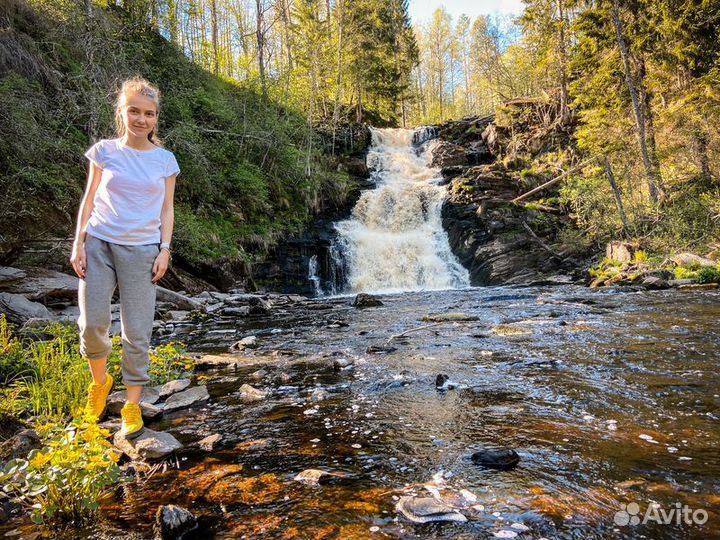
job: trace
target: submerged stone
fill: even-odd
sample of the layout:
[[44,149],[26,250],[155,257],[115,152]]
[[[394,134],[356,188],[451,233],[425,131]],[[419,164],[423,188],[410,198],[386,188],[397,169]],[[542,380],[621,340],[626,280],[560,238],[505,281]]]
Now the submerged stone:
[[508,470],[513,468],[519,463],[520,458],[516,451],[512,449],[482,449],[472,454],[471,458],[473,462],[488,468],[503,470]]
[[401,497],[396,506],[396,510],[409,520],[415,523],[444,522],[442,521],[464,522],[468,521],[466,517],[449,506],[431,497],[419,498],[407,497]]

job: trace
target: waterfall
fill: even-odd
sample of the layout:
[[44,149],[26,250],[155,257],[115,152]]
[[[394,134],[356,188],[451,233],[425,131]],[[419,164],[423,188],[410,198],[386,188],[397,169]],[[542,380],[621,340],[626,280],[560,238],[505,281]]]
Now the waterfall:
[[321,279],[318,272],[318,260],[317,255],[313,255],[309,260],[308,267],[308,278],[313,284],[315,296],[321,296],[323,293],[321,286]]
[[368,166],[372,169],[376,182],[376,188],[363,193],[353,210],[351,218],[334,224],[338,234],[335,242],[345,271],[345,292],[393,292],[432,289],[459,288],[469,286],[469,274],[452,253],[441,223],[441,207],[446,194],[446,188],[437,184],[441,178],[438,170],[429,166],[435,141],[422,143],[438,135],[435,128],[423,128],[418,130],[402,129],[372,129],[372,143],[367,158]]

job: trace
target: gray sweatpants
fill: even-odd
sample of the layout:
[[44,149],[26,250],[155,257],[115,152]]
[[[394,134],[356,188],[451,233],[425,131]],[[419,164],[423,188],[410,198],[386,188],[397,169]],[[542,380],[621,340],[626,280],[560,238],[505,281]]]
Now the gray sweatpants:
[[149,349],[155,310],[156,287],[151,280],[154,261],[159,252],[159,244],[132,246],[120,245],[101,240],[88,234],[85,241],[86,261],[85,278],[79,281],[79,301],[80,315],[78,322],[80,333],[80,353],[91,361],[105,358],[110,354],[112,346],[109,331],[111,323],[111,299],[117,285],[119,289],[121,312],[122,356],[122,378],[125,385],[145,385],[149,380]]

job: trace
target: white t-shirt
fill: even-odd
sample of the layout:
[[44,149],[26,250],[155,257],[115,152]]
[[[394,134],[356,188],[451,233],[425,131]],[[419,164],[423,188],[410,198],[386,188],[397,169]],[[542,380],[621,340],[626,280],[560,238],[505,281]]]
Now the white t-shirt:
[[94,199],[94,207],[89,220],[86,232],[102,240],[123,245],[146,245],[160,242],[160,216],[165,194],[165,180],[172,175],[176,175],[181,171],[173,153],[160,147],[144,151],[134,149],[123,144],[121,139],[103,139],[92,146],[84,155],[102,170],[102,177]]

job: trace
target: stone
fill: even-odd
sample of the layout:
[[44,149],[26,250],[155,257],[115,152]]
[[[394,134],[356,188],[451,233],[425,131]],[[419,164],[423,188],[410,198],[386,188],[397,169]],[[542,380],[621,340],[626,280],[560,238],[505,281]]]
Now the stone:
[[702,284],[694,284],[680,285],[677,289],[684,290],[706,290],[717,289],[720,285],[720,284],[716,283],[706,283]]
[[204,307],[202,303],[177,292],[172,291],[159,286],[156,287],[158,301],[167,302],[173,305],[177,310],[186,310],[191,311],[195,310],[204,311]]
[[185,310],[169,310],[168,312],[170,319],[174,321],[178,321],[186,319],[190,312],[191,311]]
[[383,345],[371,345],[365,350],[369,354],[385,354],[393,352],[398,349],[395,347]]
[[49,321],[53,319],[52,313],[42,304],[28,300],[24,295],[4,292],[0,292],[0,312],[5,314],[9,322],[16,324],[22,324],[31,319],[35,318]]
[[259,381],[265,378],[268,374],[267,370],[263,369],[259,369],[249,375],[249,379],[250,378],[254,380]]
[[614,241],[607,244],[606,249],[606,257],[609,259],[620,262],[633,262],[635,254],[639,249],[639,244],[635,243],[620,241]]
[[8,286],[12,285],[26,277],[26,273],[22,270],[10,267],[0,266],[0,289],[4,289]]
[[353,302],[352,306],[358,308],[377,307],[383,305],[383,302],[376,297],[372,295],[365,293],[359,293],[355,298]]
[[354,157],[340,157],[337,170],[341,172],[345,172],[353,176],[364,178],[368,178],[370,175],[365,159]]
[[680,287],[680,286],[696,284],[698,280],[689,278],[685,278],[683,279],[673,279],[668,281],[668,284],[672,287]]
[[328,398],[330,394],[325,390],[321,388],[316,388],[309,394],[309,399],[312,401],[320,401],[324,400]]
[[157,538],[161,540],[181,540],[190,532],[198,528],[197,520],[191,512],[182,507],[170,504],[159,507],[156,514],[155,533]]
[[333,360],[333,368],[337,371],[350,368],[354,366],[354,359],[350,358],[337,358]]
[[182,448],[182,444],[170,434],[165,432],[158,432],[145,427],[143,433],[135,439],[131,440],[126,439],[122,432],[117,432],[113,439],[114,446],[119,450],[135,461],[141,461],[157,459],[161,458],[173,452]]
[[184,390],[189,387],[191,383],[190,379],[176,379],[159,386],[154,387],[152,388],[158,392],[160,398],[166,398],[176,393]]
[[672,262],[679,266],[688,267],[715,267],[717,263],[710,259],[687,252],[683,252],[670,258]]
[[239,317],[248,317],[251,313],[251,306],[240,306],[238,307],[225,307],[219,310],[219,313],[224,316]]
[[31,450],[41,448],[42,444],[39,435],[32,429],[24,429],[1,443],[0,444],[0,462],[5,462],[15,458],[25,458]]
[[432,152],[432,161],[431,166],[434,167],[444,168],[454,166],[467,165],[467,157],[465,149],[461,146],[450,142],[443,141],[436,146]]
[[248,384],[244,384],[239,388],[240,395],[243,401],[250,402],[264,400],[267,396],[267,392],[257,389]]
[[482,449],[473,453],[471,458],[473,462],[488,468],[503,470],[508,470],[513,468],[519,463],[520,458],[516,451],[512,449]]
[[220,444],[222,440],[222,436],[219,434],[213,434],[204,438],[198,442],[199,447],[203,450],[208,452],[212,451]]
[[470,315],[464,313],[458,312],[447,312],[449,313],[431,314],[427,315],[422,318],[422,322],[461,322],[476,321],[480,319],[476,316]]
[[78,277],[43,268],[34,267],[26,270],[26,276],[20,281],[15,283],[11,286],[3,287],[10,292],[23,295],[29,300],[34,301],[44,301],[50,299],[62,299],[72,301],[77,300],[77,294],[79,281]]
[[458,388],[459,384],[450,380],[448,375],[444,374],[438,374],[435,383],[436,389],[441,390],[449,390],[453,389]]
[[398,512],[412,522],[417,523],[442,522],[446,521],[457,522],[467,522],[466,517],[449,506],[431,497],[417,498],[405,496],[400,498],[395,507]]
[[246,358],[232,354],[223,354],[219,355],[213,354],[208,354],[196,359],[195,364],[197,370],[204,370],[218,368],[225,368],[230,367],[237,368]]
[[238,350],[253,349],[258,347],[257,338],[256,336],[248,336],[236,342],[229,348],[232,350]]
[[172,395],[166,400],[163,406],[164,412],[169,412],[185,408],[207,401],[209,397],[208,389],[204,386],[196,386],[184,391],[179,392]]
[[294,478],[294,480],[307,485],[327,484],[335,480],[348,478],[346,474],[339,472],[332,472],[315,469],[306,469],[299,473]]
[[660,277],[652,276],[648,276],[643,280],[642,284],[646,289],[653,290],[667,289],[669,286],[668,281]]
[[[111,393],[108,397],[107,402],[107,409],[110,414],[119,414],[126,401],[126,390],[122,390]],[[157,388],[145,386],[142,390],[140,400],[141,403],[153,404],[160,400],[160,394]]]

